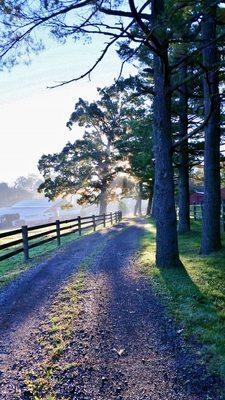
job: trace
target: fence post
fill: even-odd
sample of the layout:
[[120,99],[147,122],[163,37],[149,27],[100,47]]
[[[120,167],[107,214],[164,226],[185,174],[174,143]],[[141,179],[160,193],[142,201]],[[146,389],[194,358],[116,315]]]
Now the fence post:
[[60,246],[60,241],[61,243],[60,236],[60,221],[58,220],[56,220],[56,227],[57,241],[57,245]]
[[92,215],[93,225],[94,233],[96,230],[96,226],[95,215]]
[[110,215],[111,225],[113,224],[113,216],[111,211]]
[[22,234],[23,246],[24,260],[26,263],[29,259],[29,253],[28,236],[28,228],[25,224],[25,226],[22,226]]
[[196,208],[196,204],[194,201],[193,205],[194,211],[194,221],[198,220],[197,219]]
[[203,220],[203,202],[201,202],[201,217]]
[[222,216],[223,230],[225,233],[225,201],[223,201],[222,204]]
[[106,227],[106,216],[104,212],[103,217],[103,227]]
[[78,216],[78,226],[79,236],[81,236],[81,218],[82,217]]

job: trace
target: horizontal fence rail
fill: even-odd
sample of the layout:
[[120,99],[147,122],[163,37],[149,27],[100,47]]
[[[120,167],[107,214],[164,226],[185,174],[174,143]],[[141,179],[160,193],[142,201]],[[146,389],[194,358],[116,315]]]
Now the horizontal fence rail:
[[[197,204],[198,203],[194,203],[190,205],[190,216],[193,217],[194,221],[201,220],[202,220],[203,216],[203,203]],[[221,223],[223,227],[224,232],[225,230],[225,202],[223,201],[221,205]]]
[[2,261],[20,253],[24,253],[24,260],[29,261],[29,250],[38,246],[45,244],[54,240],[56,241],[58,246],[60,246],[62,237],[76,233],[80,236],[82,235],[82,231],[93,229],[94,232],[98,226],[103,225],[105,228],[107,223],[113,224],[122,220],[122,211],[112,213],[99,215],[95,215],[83,217],[79,216],[73,219],[60,221],[61,220],[56,220],[55,222],[29,227],[25,225],[18,229],[1,233],[0,234],[0,240],[5,238],[4,243],[0,244],[0,250],[4,250],[4,252],[9,249],[5,254],[0,255],[0,261]]

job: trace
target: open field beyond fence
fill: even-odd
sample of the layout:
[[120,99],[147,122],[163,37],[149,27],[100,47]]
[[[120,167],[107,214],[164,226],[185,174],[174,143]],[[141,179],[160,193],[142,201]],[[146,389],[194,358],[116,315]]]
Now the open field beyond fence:
[[30,264],[40,261],[48,253],[52,251],[57,247],[78,238],[82,235],[95,231],[103,227],[107,227],[119,222],[122,218],[122,212],[117,212],[95,216],[78,217],[71,220],[57,221],[53,223],[49,223],[32,227],[24,226],[19,229],[0,233],[0,284],[8,281],[15,277],[22,271],[30,267]]

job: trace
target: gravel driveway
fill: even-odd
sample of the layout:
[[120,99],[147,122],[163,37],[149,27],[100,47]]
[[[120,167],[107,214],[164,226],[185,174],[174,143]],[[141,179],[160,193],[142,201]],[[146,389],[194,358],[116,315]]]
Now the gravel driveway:
[[48,321],[48,310],[55,295],[68,277],[74,273],[83,259],[90,253],[93,248],[101,243],[101,250],[93,260],[85,279],[87,292],[82,301],[82,311],[73,326],[73,339],[61,356],[60,364],[72,365],[64,375],[58,370],[52,372],[52,377],[55,399],[100,400],[221,400],[225,398],[221,393],[221,383],[207,373],[199,358],[191,351],[178,332],[178,327],[170,318],[162,305],[151,289],[150,283],[138,274],[138,256],[139,242],[144,230],[144,221],[139,220],[136,225],[121,224],[109,230],[86,237],[67,246],[44,264],[26,273],[13,284],[9,285],[0,295],[1,318],[0,367],[1,372],[0,399],[33,399],[31,395],[18,379],[22,370],[27,369],[29,365],[42,357],[41,350],[37,340],[43,333],[39,327],[41,321]]

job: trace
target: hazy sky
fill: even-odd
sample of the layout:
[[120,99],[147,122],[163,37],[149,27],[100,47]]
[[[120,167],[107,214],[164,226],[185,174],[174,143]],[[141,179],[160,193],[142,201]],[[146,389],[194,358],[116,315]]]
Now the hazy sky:
[[[120,61],[114,50],[110,51],[105,59],[91,76],[91,82],[87,77],[81,81],[55,89],[46,89],[48,85],[78,76],[89,68],[96,59],[103,47],[103,41],[97,38],[91,45],[79,43],[69,43],[63,46],[53,41],[48,41],[48,48],[38,56],[33,56],[33,61],[30,66],[20,65],[16,67],[10,72],[0,72],[0,87],[1,102],[0,107],[0,125],[1,139],[0,162],[0,181],[7,181],[12,182],[20,175],[26,175],[30,173],[38,173],[37,163],[42,154],[51,153],[60,150],[68,140],[74,141],[82,132],[77,127],[70,131],[66,127],[66,123],[78,98],[82,97],[89,100],[96,98],[97,94],[96,87],[103,87],[112,83],[114,78],[118,76],[120,65]],[[127,74],[132,69],[129,65],[125,70]]]

